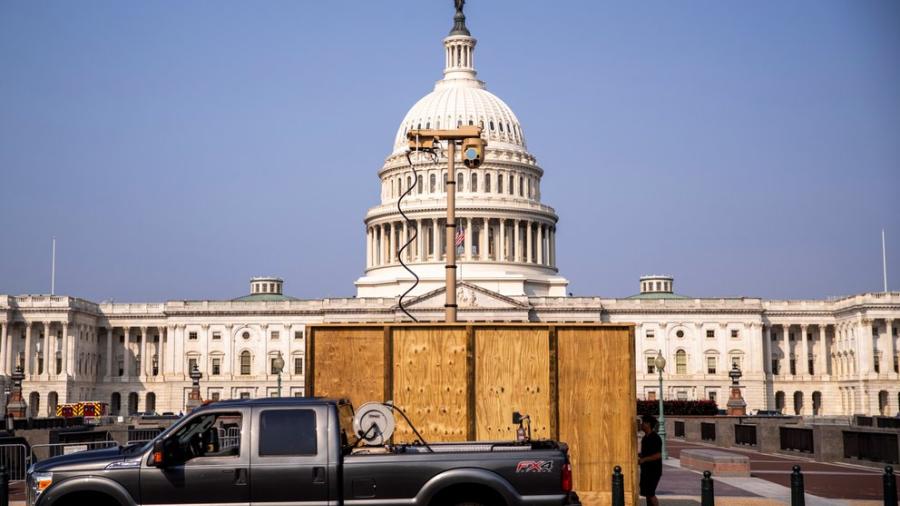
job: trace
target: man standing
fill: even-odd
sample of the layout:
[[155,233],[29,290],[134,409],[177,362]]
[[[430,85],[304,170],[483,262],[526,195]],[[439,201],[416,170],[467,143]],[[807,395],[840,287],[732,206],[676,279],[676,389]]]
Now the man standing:
[[648,506],[658,506],[659,502],[656,496],[656,489],[662,473],[662,440],[656,432],[658,423],[655,417],[648,414],[641,417],[641,429],[645,434],[641,441],[641,449],[639,454],[640,476],[640,494],[646,498]]

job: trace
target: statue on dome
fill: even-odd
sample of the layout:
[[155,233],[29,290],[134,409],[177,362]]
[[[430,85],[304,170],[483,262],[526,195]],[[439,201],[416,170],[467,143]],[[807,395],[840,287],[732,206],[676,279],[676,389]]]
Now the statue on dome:
[[455,4],[457,12],[462,12],[464,7],[465,3],[466,0],[455,0]]

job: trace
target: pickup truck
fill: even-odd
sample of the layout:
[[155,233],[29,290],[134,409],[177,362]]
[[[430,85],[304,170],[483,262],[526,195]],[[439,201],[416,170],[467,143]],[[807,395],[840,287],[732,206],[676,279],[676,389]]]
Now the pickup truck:
[[352,432],[353,408],[348,402],[318,398],[273,398],[214,402],[198,408],[148,443],[58,456],[31,465],[26,476],[28,506],[124,506],[177,504],[204,505],[421,505],[447,506],[580,505],[579,499],[572,489],[572,472],[565,444],[549,441],[443,443],[357,447],[358,436]]

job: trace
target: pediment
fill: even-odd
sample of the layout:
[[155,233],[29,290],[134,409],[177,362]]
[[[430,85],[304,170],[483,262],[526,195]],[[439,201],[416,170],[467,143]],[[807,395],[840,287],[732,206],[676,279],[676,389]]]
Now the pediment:
[[[530,310],[529,304],[467,282],[461,282],[457,287],[457,305],[459,310],[485,309]],[[406,300],[404,304],[405,308],[422,310],[427,309],[444,309],[446,291],[446,287],[442,287],[421,295]],[[395,308],[400,309],[398,304]]]

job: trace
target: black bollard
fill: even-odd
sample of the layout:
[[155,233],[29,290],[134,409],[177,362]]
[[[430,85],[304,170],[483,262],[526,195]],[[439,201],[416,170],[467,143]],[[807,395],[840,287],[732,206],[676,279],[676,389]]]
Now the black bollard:
[[804,479],[799,465],[794,465],[791,477],[791,506],[805,506]]
[[898,502],[896,479],[895,475],[894,475],[892,466],[886,466],[884,471],[883,480],[884,505],[896,506]]
[[0,506],[9,506],[9,478],[6,467],[5,465],[0,464]]
[[711,477],[711,471],[704,471],[701,481],[701,506],[714,506],[715,502],[714,495],[714,483]]
[[625,506],[624,491],[624,476],[622,475],[620,466],[615,466],[612,476],[612,506]]

